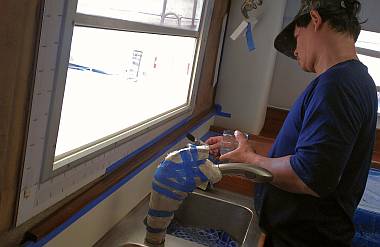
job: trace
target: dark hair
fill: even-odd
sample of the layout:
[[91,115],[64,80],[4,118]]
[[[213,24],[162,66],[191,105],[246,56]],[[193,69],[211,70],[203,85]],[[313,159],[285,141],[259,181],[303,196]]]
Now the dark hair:
[[[313,0],[313,6],[316,1],[317,3],[314,9],[318,11],[318,12],[322,18],[323,22],[328,22],[330,26],[338,32],[350,34],[356,42],[361,30],[361,24],[366,23],[359,21],[358,15],[361,9],[361,3],[356,0]],[[306,27],[311,21],[311,17],[309,13],[307,13],[299,17],[296,21],[296,26],[302,27]],[[326,4],[317,4],[320,2],[326,2]]]

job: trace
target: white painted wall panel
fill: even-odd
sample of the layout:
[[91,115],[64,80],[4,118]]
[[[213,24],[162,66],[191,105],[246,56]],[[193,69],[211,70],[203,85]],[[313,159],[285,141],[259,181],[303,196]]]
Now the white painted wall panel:
[[232,119],[220,118],[216,118],[216,125],[228,128],[239,129],[248,132],[257,134],[261,129],[264,122],[275,62],[277,52],[275,50],[273,45],[274,39],[281,29],[285,10],[286,0],[278,0],[274,1],[266,0],[263,5],[264,13],[260,21],[255,27],[253,32],[255,42],[257,49],[253,52],[249,52],[246,43],[245,37],[241,36],[235,41],[228,38],[243,19],[240,11],[241,1],[232,1],[231,10],[227,27],[227,37],[225,41],[217,91],[216,102],[222,105],[224,111],[232,114]]

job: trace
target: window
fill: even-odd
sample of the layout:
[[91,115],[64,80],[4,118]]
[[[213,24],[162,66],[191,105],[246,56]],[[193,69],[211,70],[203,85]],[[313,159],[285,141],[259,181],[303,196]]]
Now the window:
[[368,67],[368,72],[372,77],[376,84],[378,92],[378,102],[379,100],[378,109],[378,113],[380,113],[380,69],[379,71],[380,65],[380,33],[373,32],[362,30],[359,36],[358,40],[356,44],[359,59]]
[[201,16],[204,0],[114,0],[108,1],[96,0],[78,0],[75,22],[71,43],[67,73],[63,73],[61,80],[65,80],[64,96],[59,121],[59,129],[55,150],[53,170],[57,169],[130,135],[132,130],[144,129],[153,124],[162,121],[171,115],[191,109],[197,58],[199,48]]
[[215,0],[65,0],[61,1],[45,0],[44,5],[28,135],[27,141],[16,225],[20,224],[110,171],[108,169],[163,133],[188,120],[193,110]]

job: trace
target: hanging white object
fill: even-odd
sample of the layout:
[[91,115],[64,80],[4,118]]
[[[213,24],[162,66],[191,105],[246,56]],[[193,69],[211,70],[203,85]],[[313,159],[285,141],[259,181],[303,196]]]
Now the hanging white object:
[[248,22],[245,20],[244,19],[241,23],[235,30],[231,35],[230,37],[232,40],[236,40],[246,29],[248,25]]
[[[244,1],[241,8],[242,15],[244,16],[244,19],[240,24],[230,36],[231,40],[236,40],[246,29],[248,25],[249,21],[251,24],[252,30],[261,18],[263,14],[263,0],[244,0]],[[250,15],[247,14],[250,13]]]

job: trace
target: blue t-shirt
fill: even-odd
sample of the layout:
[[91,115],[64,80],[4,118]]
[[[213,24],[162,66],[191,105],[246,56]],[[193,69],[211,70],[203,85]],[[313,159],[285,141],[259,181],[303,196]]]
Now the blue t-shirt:
[[297,100],[288,115],[268,156],[273,158],[291,155],[290,162],[292,167],[295,172],[307,186],[320,195],[320,198],[302,194],[289,193],[269,184],[257,186],[256,191],[255,204],[257,212],[260,218],[260,226],[269,235],[268,246],[325,246],[349,246],[354,233],[354,227],[352,221],[354,212],[363,194],[369,170],[374,142],[377,117],[377,95],[375,83],[368,73],[367,67],[357,60],[349,60],[332,67],[312,81]]

